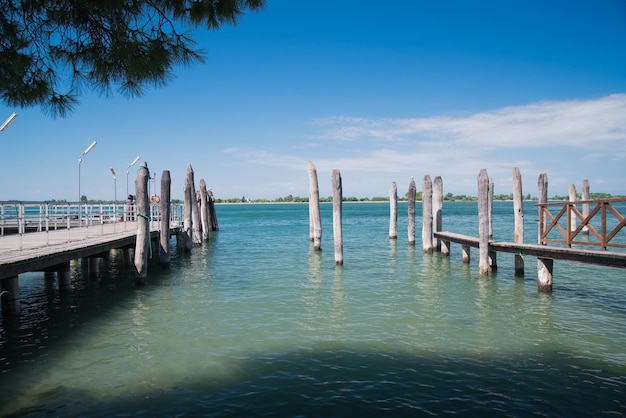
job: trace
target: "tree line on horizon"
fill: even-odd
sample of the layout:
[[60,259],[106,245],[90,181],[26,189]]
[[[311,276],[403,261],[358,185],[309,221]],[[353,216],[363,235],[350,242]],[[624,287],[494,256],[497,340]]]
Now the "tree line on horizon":
[[[240,198],[216,198],[215,203],[308,203],[309,198],[289,195],[272,199],[267,199],[263,198],[257,199],[251,199],[244,196]],[[342,202],[389,202],[389,196],[377,196],[375,197],[343,197]],[[477,196],[465,195],[455,195],[452,193],[448,193],[443,196],[443,200],[452,202],[457,201],[477,201]],[[614,196],[608,193],[590,193],[590,199],[595,200],[619,198],[625,198],[625,195],[618,195]],[[493,196],[493,201],[502,201],[513,200],[513,194],[498,194]],[[548,199],[552,201],[569,201],[569,195],[563,196],[556,195]],[[535,196],[528,193],[523,199],[529,201],[535,201],[539,199]],[[332,196],[318,198],[321,203],[333,202]],[[408,201],[408,193],[403,196],[398,196],[398,201]],[[416,193],[416,201],[422,201],[422,191]],[[577,194],[577,199],[582,200],[581,194]]]

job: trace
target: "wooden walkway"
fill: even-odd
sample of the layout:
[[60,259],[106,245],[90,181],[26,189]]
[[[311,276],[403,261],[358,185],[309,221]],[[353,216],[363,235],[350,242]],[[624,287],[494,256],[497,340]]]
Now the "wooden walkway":
[[[102,254],[112,249],[134,247],[137,233],[136,222],[105,223],[86,227],[56,230],[52,231],[9,235],[0,237],[0,280],[14,277],[21,273],[32,271],[45,271],[79,258],[92,257]],[[160,231],[155,229],[150,231],[152,239],[158,239]],[[179,228],[177,224],[170,227],[171,234],[176,234]]]
[[[525,256],[532,256],[555,260],[565,260],[597,265],[621,268],[626,268],[626,252],[613,252],[598,250],[590,250],[579,248],[573,248],[557,247],[534,244],[520,244],[509,242],[501,242],[489,241],[489,252],[499,252],[510,253]],[[434,232],[434,237],[442,240],[472,247],[479,248],[479,238],[450,232],[442,232]]]

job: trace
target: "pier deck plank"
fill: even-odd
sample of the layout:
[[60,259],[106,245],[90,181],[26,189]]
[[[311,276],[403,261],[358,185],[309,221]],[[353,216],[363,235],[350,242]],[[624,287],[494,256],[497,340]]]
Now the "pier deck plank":
[[[78,258],[91,257],[113,249],[134,246],[136,238],[136,223],[112,223],[87,227],[67,229],[44,232],[35,232],[17,235],[0,236],[0,280],[29,271],[36,271],[49,268]],[[151,231],[151,238],[157,238],[160,232],[156,229]],[[175,225],[171,227],[172,234],[176,232],[179,226]]]
[[[564,260],[611,267],[626,268],[626,252],[620,252],[596,250],[591,250],[583,248],[576,248],[558,247],[534,244],[520,244],[509,242],[503,242],[489,241],[489,251],[502,252],[556,260]],[[434,232],[434,237],[444,240],[460,244],[478,248],[478,238],[450,232]]]

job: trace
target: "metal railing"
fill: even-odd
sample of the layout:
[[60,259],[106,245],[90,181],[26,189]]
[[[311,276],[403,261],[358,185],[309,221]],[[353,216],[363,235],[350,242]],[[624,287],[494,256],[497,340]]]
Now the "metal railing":
[[[135,203],[67,203],[45,202],[16,202],[0,202],[0,236],[16,234],[25,234],[31,232],[47,232],[55,230],[91,227],[108,224],[121,224],[120,230],[129,230],[135,226],[137,210]],[[182,204],[171,204],[170,215],[170,222],[173,226],[182,224],[184,210]],[[150,204],[151,230],[160,230],[160,204]]]
[[[615,199],[566,202],[556,202],[537,204],[539,211],[539,242],[543,244],[552,243],[563,244],[569,247],[575,245],[600,247],[603,251],[609,248],[617,248],[626,249],[626,240],[624,234],[626,223],[626,217],[619,212],[615,206],[616,203],[626,202],[626,198]],[[582,213],[577,207],[586,205],[589,210],[588,215]]]

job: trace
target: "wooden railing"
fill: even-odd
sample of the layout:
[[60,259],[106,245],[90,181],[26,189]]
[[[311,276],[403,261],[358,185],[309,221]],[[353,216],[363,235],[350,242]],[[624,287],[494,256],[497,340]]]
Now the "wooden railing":
[[[626,241],[623,234],[616,238],[626,225],[626,218],[613,206],[617,203],[626,202],[626,198],[619,199],[595,200],[570,202],[554,202],[537,204],[539,211],[539,244],[554,243],[563,244],[569,247],[573,245],[592,246],[600,247],[603,251],[609,248],[617,248],[626,249]],[[587,210],[580,211],[578,207],[585,207],[586,204],[589,209],[588,215],[586,214]]]

